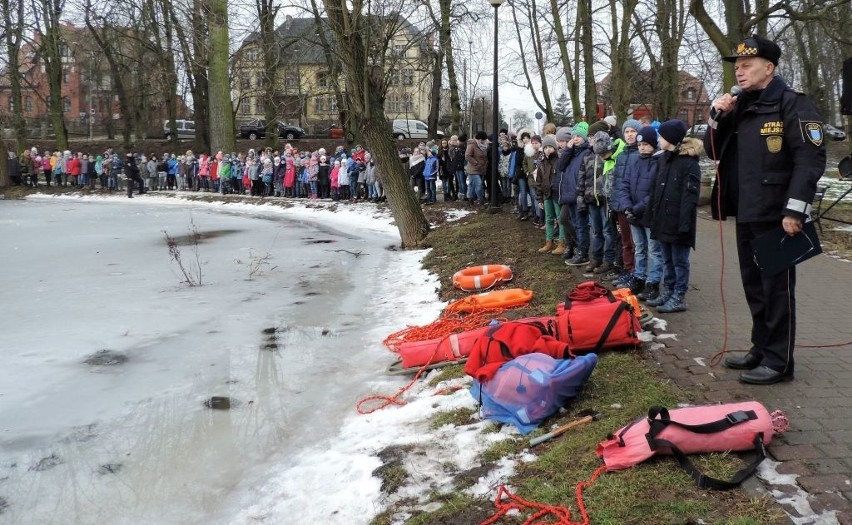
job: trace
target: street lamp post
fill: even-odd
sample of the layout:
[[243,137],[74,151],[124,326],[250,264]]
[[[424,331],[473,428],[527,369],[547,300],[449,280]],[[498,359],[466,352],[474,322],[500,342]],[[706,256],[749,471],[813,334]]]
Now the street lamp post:
[[499,186],[498,167],[498,147],[499,119],[498,86],[498,8],[503,4],[505,0],[488,0],[490,4],[494,7],[494,42],[493,75],[492,105],[493,117],[492,125],[493,139],[491,146],[490,201],[489,213],[497,213],[501,211],[501,198]]

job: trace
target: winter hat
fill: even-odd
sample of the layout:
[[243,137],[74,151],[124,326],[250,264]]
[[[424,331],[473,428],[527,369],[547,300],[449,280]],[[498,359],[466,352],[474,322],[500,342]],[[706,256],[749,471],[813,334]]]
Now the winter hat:
[[658,143],[658,138],[657,133],[654,127],[650,126],[645,126],[640,129],[638,134],[636,138],[637,143],[642,142],[650,144],[656,148]]
[[594,153],[599,155],[608,152],[612,152],[615,148],[612,139],[606,131],[599,131],[593,136],[592,143]]
[[673,145],[677,145],[682,142],[687,133],[687,126],[682,120],[673,119],[662,123],[659,128],[658,134],[668,142]]
[[611,115],[606,117],[603,120],[611,127],[616,127],[617,125],[617,121],[615,115]]
[[324,163],[327,161],[327,157],[324,155],[323,155],[320,157],[320,161]]
[[542,140],[542,147],[550,146],[556,150],[558,150],[558,146],[557,141],[555,135],[545,135]]
[[607,122],[603,120],[599,120],[589,126],[588,131],[588,137],[594,137],[598,132],[602,131],[608,133],[611,126]]
[[642,126],[640,122],[634,119],[627,119],[622,126],[622,132],[624,132],[627,128],[631,128],[637,131],[638,132],[641,128]]
[[562,141],[566,141],[570,140],[572,136],[572,132],[570,127],[561,127],[557,129],[555,137],[557,142]]
[[578,135],[583,137],[587,142],[589,134],[589,126],[587,122],[580,122],[575,124],[572,131],[574,135]]

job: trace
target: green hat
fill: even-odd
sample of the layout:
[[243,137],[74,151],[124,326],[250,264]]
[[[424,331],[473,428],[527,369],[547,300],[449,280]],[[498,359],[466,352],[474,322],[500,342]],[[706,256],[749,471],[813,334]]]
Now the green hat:
[[574,125],[572,130],[574,135],[578,135],[588,141],[588,130],[589,126],[587,122],[583,121]]

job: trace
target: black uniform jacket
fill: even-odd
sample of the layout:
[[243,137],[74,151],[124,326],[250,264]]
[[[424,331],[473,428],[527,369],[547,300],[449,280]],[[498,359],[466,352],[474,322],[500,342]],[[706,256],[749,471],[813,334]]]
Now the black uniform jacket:
[[789,88],[782,78],[776,76],[761,92],[743,92],[737,98],[735,110],[718,115],[711,114],[708,131],[704,139],[705,150],[712,159],[719,161],[719,174],[714,185],[711,200],[714,218],[724,219],[728,216],[736,216],[738,222],[778,221],[786,215],[807,219],[816,190],[816,186],[825,169],[826,161],[823,124],[814,105],[806,96]]

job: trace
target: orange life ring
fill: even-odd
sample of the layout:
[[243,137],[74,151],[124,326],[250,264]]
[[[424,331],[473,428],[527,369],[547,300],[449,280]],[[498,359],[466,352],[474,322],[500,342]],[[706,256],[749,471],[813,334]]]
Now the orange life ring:
[[454,286],[464,291],[482,290],[486,290],[491,288],[499,282],[509,281],[514,277],[511,268],[505,265],[482,265],[480,266],[474,266],[460,270],[453,275],[452,280]]
[[472,312],[485,309],[504,309],[527,304],[533,297],[533,292],[530,290],[516,288],[507,289],[492,291],[469,296],[449,304],[445,310],[445,316],[451,313],[466,312]]

